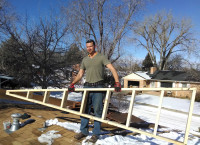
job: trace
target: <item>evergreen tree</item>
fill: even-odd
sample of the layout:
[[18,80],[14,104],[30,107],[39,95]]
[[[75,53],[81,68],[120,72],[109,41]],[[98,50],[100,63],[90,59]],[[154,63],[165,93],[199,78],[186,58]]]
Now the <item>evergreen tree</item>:
[[142,63],[143,69],[143,70],[147,71],[151,68],[149,67],[153,67],[153,64],[150,57],[149,53],[148,53]]
[[83,57],[83,54],[81,50],[80,52],[80,50],[76,44],[72,44],[69,49],[66,53],[65,55],[66,61],[66,66],[71,66],[76,64],[80,64]]
[[82,50],[81,52],[79,48],[76,44],[72,44],[69,49],[65,54],[65,61],[66,71],[65,69],[66,78],[69,80],[73,80],[73,74],[74,72],[77,76],[78,70],[79,72],[78,68],[74,69],[74,67],[81,63],[83,56],[84,56]]
[[28,87],[32,79],[32,75],[30,75],[31,70],[30,69],[29,65],[32,64],[31,58],[29,57],[23,57],[25,56],[25,52],[28,56],[28,52],[23,51],[16,41],[11,37],[11,38],[7,40],[2,42],[0,48],[0,70],[4,73],[8,75],[13,76],[16,80],[21,86]]

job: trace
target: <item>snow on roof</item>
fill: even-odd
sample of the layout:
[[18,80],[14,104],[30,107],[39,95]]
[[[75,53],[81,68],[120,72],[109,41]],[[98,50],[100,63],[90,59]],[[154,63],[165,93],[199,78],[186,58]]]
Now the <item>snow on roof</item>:
[[134,75],[136,75],[141,78],[144,79],[151,79],[151,78],[147,73],[149,72],[138,71],[136,72],[135,72],[124,77],[123,78],[123,79],[128,78],[135,78],[136,76]]
[[145,79],[151,79],[151,78],[147,73],[149,72],[138,71],[134,73],[144,78]]

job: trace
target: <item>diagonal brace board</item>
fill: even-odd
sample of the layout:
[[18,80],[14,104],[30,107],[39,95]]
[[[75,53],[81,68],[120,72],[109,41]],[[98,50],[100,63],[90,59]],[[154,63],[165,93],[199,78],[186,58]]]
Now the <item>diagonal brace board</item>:
[[[74,91],[84,92],[83,94],[81,106],[80,111],[76,111],[66,108],[66,103],[68,96],[68,89],[39,89],[17,90],[7,90],[6,93],[7,95],[21,99],[32,102],[36,103],[50,107],[64,111],[81,116],[94,120],[100,121],[100,122],[108,124],[122,128],[128,130],[146,135],[152,137],[159,139],[161,139],[171,143],[184,145],[182,144],[187,144],[190,126],[194,102],[196,94],[196,88],[122,88],[122,92],[132,92],[132,95],[131,100],[129,105],[129,109],[127,119],[127,121],[125,125],[113,121],[107,120],[106,121],[106,117],[108,109],[109,101],[110,103],[111,92],[115,92],[113,88],[83,88],[79,88]],[[162,108],[162,102],[164,95],[164,91],[188,91],[192,92],[190,107],[190,109],[188,113],[188,117],[184,139],[184,142],[181,142],[157,135],[157,131],[160,117],[160,113]],[[133,109],[135,94],[138,91],[161,91],[160,102],[158,106],[158,109],[154,131],[153,133],[146,132],[132,127],[130,127],[130,121]],[[84,114],[86,101],[87,101],[87,98],[89,91],[102,91],[107,92],[103,110],[102,117],[101,118],[93,116],[88,114]],[[60,106],[50,104],[48,101],[49,101],[50,93],[53,92],[58,92],[56,91],[63,92],[63,97]],[[44,93],[44,97],[42,101],[37,101],[39,100],[34,99],[34,92],[42,92]],[[24,95],[25,92],[28,95]]]

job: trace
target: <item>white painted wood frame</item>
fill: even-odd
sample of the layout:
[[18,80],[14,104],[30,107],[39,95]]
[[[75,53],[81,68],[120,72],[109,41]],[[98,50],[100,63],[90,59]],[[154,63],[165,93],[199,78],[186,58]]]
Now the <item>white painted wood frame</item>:
[[[190,127],[192,115],[194,104],[196,93],[196,88],[122,88],[121,91],[124,92],[132,92],[132,94],[130,102],[129,107],[126,124],[121,124],[113,121],[107,120],[106,119],[108,108],[110,101],[111,93],[114,92],[114,88],[78,88],[74,91],[83,92],[83,95],[81,104],[80,111],[75,111],[67,108],[66,104],[68,96],[68,89],[37,89],[15,90],[8,90],[6,91],[6,95],[7,95],[21,99],[53,108],[64,111],[81,116],[94,120],[95,120],[121,128],[135,132],[166,141],[175,144],[181,144],[179,145],[187,144]],[[184,140],[184,142],[180,142],[175,140],[160,136],[157,135],[157,131],[159,123],[161,108],[162,110],[162,104],[165,90],[166,91],[188,91],[192,92],[190,107],[188,114],[188,116],[185,133]],[[153,133],[146,132],[132,127],[130,127],[131,118],[133,110],[135,95],[137,91],[159,91],[161,92],[157,115]],[[102,116],[101,118],[97,117],[88,114],[84,114],[87,97],[90,91],[106,91],[106,97],[104,102],[104,106]],[[52,92],[63,92],[63,96],[61,101],[61,105],[59,106],[48,103],[51,91]],[[33,98],[35,92],[43,92],[44,96],[43,101],[39,101],[34,99]],[[26,94],[27,95],[22,95],[22,94]]]

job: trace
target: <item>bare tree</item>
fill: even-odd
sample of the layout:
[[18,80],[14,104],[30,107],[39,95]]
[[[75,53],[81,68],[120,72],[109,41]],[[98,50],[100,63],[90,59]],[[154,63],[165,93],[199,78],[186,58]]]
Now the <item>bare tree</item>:
[[139,23],[138,24],[138,25],[134,31],[138,36],[137,40],[141,46],[147,50],[154,65],[156,66],[156,54],[160,54],[160,59],[158,68],[163,71],[166,67],[166,64],[171,54],[175,52],[185,51],[185,52],[193,49],[194,44],[195,40],[192,35],[192,31],[191,30],[192,26],[190,21],[186,19],[182,19],[181,21],[174,19],[171,13],[167,13],[163,12],[164,13],[159,13],[154,16],[147,17],[143,22]]
[[7,5],[5,1],[4,0],[0,0],[0,18],[1,16],[0,23],[0,31],[2,28],[3,24],[5,20],[4,19],[6,9],[6,5]]
[[134,59],[132,55],[128,55],[130,56],[124,58],[124,57],[119,59],[115,64],[115,66],[119,72],[120,71],[126,72],[126,74],[129,74],[135,71],[137,71],[141,70],[142,62],[138,60]]
[[0,42],[6,39],[6,34],[7,34],[5,30],[5,26],[6,22],[7,24],[12,22],[16,20],[16,18],[17,18],[15,13],[11,5],[5,0],[0,0]]
[[184,65],[185,61],[185,59],[179,54],[174,54],[176,55],[171,55],[169,59],[168,60],[167,64],[166,65],[166,69],[169,70],[185,70],[183,69],[187,66]]
[[[11,74],[17,78],[23,80],[25,77],[29,81],[38,85],[42,86],[43,89],[52,84],[55,86],[60,86],[61,76],[61,72],[65,65],[65,60],[64,55],[65,51],[63,45],[63,39],[67,32],[67,27],[58,18],[52,17],[50,18],[46,18],[40,19],[39,23],[32,23],[30,24],[28,20],[23,21],[19,23],[15,24],[6,23],[5,26],[10,38],[9,41],[5,41],[2,48],[6,50],[4,54],[4,69]],[[13,55],[9,57],[6,55]]]
[[66,15],[66,19],[71,22],[71,32],[74,36],[74,40],[79,44],[80,48],[84,48],[85,44],[85,40],[90,38],[94,39],[97,45],[97,51],[107,55],[109,59],[113,62],[120,58],[121,54],[121,48],[122,50],[121,42],[123,42],[124,37],[130,28],[129,26],[135,22],[134,19],[136,15],[141,9],[144,5],[144,0],[126,0],[120,1],[98,0],[73,0],[70,4],[62,9],[64,14]]

